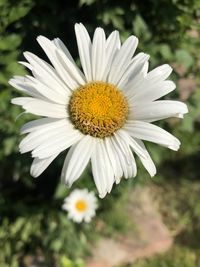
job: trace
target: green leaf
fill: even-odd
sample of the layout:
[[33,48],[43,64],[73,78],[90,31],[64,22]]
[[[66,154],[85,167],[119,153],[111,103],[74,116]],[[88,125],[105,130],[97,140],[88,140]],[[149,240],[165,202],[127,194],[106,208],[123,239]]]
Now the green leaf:
[[168,61],[172,60],[173,56],[172,52],[169,45],[165,44],[160,44],[159,49],[160,54],[162,55],[164,59]]
[[194,63],[194,59],[191,54],[187,51],[182,49],[180,49],[176,51],[175,55],[177,62],[184,65],[186,69],[190,68]]
[[54,199],[64,199],[67,195],[69,190],[67,188],[64,184],[60,183],[59,183],[56,190],[54,195]]
[[71,260],[66,256],[62,256],[60,260],[60,267],[74,267],[74,266]]
[[150,31],[149,31],[147,26],[145,22],[141,16],[140,15],[136,15],[136,17],[133,23],[134,32],[136,36],[142,38],[142,40],[149,40],[151,37]]
[[11,34],[1,38],[0,41],[0,50],[12,50],[16,48],[20,45],[21,41],[21,37],[18,35],[14,33],[12,34]]
[[95,3],[96,0],[79,0],[79,5],[82,6],[85,4],[86,5],[93,5],[91,4]]

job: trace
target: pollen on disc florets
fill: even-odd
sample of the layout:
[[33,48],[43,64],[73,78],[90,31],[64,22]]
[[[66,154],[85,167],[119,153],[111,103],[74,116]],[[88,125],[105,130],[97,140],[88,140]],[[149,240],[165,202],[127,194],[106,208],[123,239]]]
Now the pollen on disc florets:
[[128,112],[128,104],[126,99],[120,90],[115,86],[111,84],[103,82],[90,82],[80,87],[74,91],[71,97],[69,104],[69,111],[71,120],[77,129],[79,129],[82,133],[91,135],[92,136],[102,138],[112,135],[114,132],[122,127],[126,119]]

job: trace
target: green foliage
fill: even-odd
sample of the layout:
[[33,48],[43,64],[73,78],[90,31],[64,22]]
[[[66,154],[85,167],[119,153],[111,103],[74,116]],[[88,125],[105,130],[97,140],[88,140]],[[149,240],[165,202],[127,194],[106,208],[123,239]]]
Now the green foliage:
[[10,24],[16,21],[19,21],[19,19],[25,16],[30,10],[33,5],[33,2],[29,0],[21,0],[16,3],[15,1],[3,0],[1,0],[0,3],[0,19],[1,17],[0,24],[0,33],[4,31]]
[[199,201],[200,187],[200,181],[190,181],[181,177],[179,181],[174,182],[172,181],[168,182],[164,181],[157,183],[157,186],[155,190],[155,194],[159,200],[159,204],[161,213],[165,222],[175,237],[175,245],[166,253],[162,255],[155,256],[151,259],[139,260],[132,266],[137,267],[200,267],[200,250],[199,246],[200,230],[199,226],[200,224],[200,205]]
[[83,261],[84,260],[78,259],[76,261],[72,261],[65,256],[62,256],[60,259],[60,265],[58,266],[63,267],[85,267],[85,265]]
[[[199,248],[200,228],[199,229],[200,221],[200,204],[198,200],[200,192],[200,181],[192,181],[183,178],[175,184],[172,182],[168,184],[162,184],[163,186],[161,190],[162,194],[162,198],[160,195],[160,207],[161,211],[164,215],[165,221],[168,226],[176,235],[176,242],[183,245],[189,245],[198,249]],[[178,194],[178,198],[176,197]]]
[[[38,249],[42,250],[44,255],[44,261],[50,265],[54,264],[55,266],[70,267],[80,267],[84,266],[82,262],[78,257],[82,256],[87,252],[86,248],[86,244],[90,238],[94,225],[92,224],[86,226],[82,225],[76,227],[72,222],[68,220],[65,212],[60,210],[60,205],[55,207],[51,207],[51,212],[49,212],[49,207],[38,208],[34,207],[28,209],[21,204],[20,209],[21,216],[17,216],[14,221],[10,221],[6,218],[2,220],[0,230],[0,247],[4,249],[0,251],[0,260],[1,266],[17,267],[21,267],[25,255],[30,253],[32,254],[36,253]],[[74,259],[74,264],[68,259]],[[56,255],[59,255],[58,260]]]
[[[2,171],[0,177],[2,180],[7,179],[6,175],[12,177],[13,175],[20,176],[19,172],[16,172],[16,169],[21,165],[17,158],[13,161],[9,163],[8,157],[11,157],[18,152],[17,144],[19,141],[18,135],[20,126],[23,121],[16,120],[17,116],[21,112],[19,108],[14,106],[10,104],[11,98],[15,95],[8,84],[8,80],[14,75],[22,75],[26,73],[23,67],[17,63],[19,56],[21,52],[19,48],[22,42],[22,36],[16,31],[21,29],[22,25],[20,21],[25,15],[27,15],[33,5],[31,1],[26,0],[18,1],[18,3],[13,6],[13,1],[5,0],[1,0],[0,3],[0,103],[1,101],[0,110],[0,137],[1,143],[0,156],[0,160],[2,164]],[[21,169],[21,173],[23,173],[24,166]],[[10,29],[11,25],[13,25],[13,30]]]
[[133,264],[131,267],[196,267],[200,266],[199,256],[200,254],[197,254],[193,251],[187,248],[173,247],[172,251],[171,249],[167,254],[157,256],[152,259],[139,261]]
[[129,216],[127,212],[127,206],[130,188],[130,182],[126,181],[124,182],[126,183],[121,182],[121,187],[123,188],[116,188],[115,192],[115,196],[111,195],[104,200],[102,201],[106,201],[106,205],[104,207],[104,202],[103,204],[102,202],[101,213],[98,217],[104,222],[101,229],[101,233],[104,235],[109,236],[117,236],[121,233],[125,233],[128,231],[136,231],[135,226],[130,220]]

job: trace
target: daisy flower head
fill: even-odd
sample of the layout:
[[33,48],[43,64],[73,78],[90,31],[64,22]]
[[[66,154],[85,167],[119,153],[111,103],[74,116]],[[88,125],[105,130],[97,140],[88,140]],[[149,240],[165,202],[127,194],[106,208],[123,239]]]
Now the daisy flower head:
[[62,207],[64,210],[68,211],[68,217],[74,221],[75,222],[80,223],[84,221],[88,223],[95,216],[95,212],[97,208],[97,200],[94,194],[94,192],[90,192],[89,193],[87,189],[75,189],[75,190],[71,192],[69,196],[64,199],[64,203]]
[[134,56],[139,40],[134,36],[130,36],[122,45],[120,40],[118,31],[114,31],[106,38],[103,28],[96,28],[92,40],[84,26],[80,23],[75,25],[75,31],[82,70],[78,68],[68,50],[61,40],[57,38],[52,40],[39,36],[37,40],[52,64],[51,65],[30,52],[25,52],[24,55],[28,62],[20,62],[32,71],[32,75],[16,76],[10,80],[10,84],[20,91],[29,95],[29,97],[20,97],[12,99],[12,103],[23,107],[26,112],[41,116],[42,118],[26,123],[22,128],[21,132],[28,135],[21,142],[19,146],[21,153],[32,151],[33,162],[31,168],[31,174],[35,177],[39,176],[60,153],[69,148],[62,170],[61,178],[70,187],[79,177],[90,161],[95,184],[101,198],[110,192],[114,183],[118,184],[122,177],[128,178],[136,176],[137,171],[134,154],[138,156],[144,166],[151,176],[155,176],[156,168],[142,140],[153,142],[166,147],[175,151],[179,149],[180,143],[178,139],[166,131],[157,126],[153,122],[170,117],[183,118],[184,114],[188,112],[187,106],[183,102],[168,100],[157,100],[174,90],[176,86],[173,82],[167,79],[172,71],[171,67],[167,64],[157,67],[148,73],[148,65],[149,55],[141,52]]

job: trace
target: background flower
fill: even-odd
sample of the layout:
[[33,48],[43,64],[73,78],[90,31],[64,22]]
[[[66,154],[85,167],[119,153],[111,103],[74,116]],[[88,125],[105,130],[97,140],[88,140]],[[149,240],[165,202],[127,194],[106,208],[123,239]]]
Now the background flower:
[[94,194],[94,192],[90,192],[89,193],[87,189],[77,189],[73,191],[72,191],[69,196],[64,199],[64,203],[62,207],[64,210],[68,211],[68,217],[71,219],[75,222],[79,223],[84,221],[88,223],[95,216],[95,212],[97,208],[97,200]]

